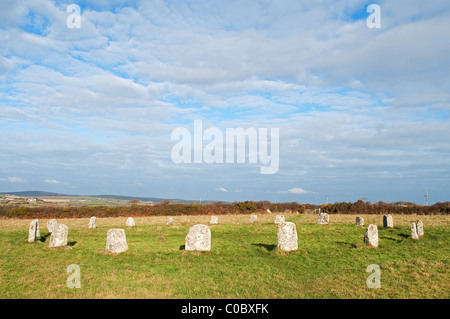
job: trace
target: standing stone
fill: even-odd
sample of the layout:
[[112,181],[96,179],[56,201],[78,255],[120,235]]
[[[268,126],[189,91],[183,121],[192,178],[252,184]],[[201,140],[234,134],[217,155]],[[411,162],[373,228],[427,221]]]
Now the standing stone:
[[185,239],[185,250],[192,251],[211,251],[211,233],[209,227],[202,224],[198,224],[191,227]]
[[298,238],[295,224],[291,222],[283,222],[279,224],[278,225],[278,230],[277,235],[278,243],[277,248],[284,251],[293,251],[298,249]]
[[128,250],[128,247],[125,233],[124,229],[109,229],[107,232],[106,250],[113,253],[121,253]]
[[378,229],[376,225],[372,224],[370,224],[367,229],[364,236],[364,243],[368,244],[374,247],[378,247]]
[[364,226],[364,220],[361,216],[357,216],[356,219],[356,226]]
[[257,220],[257,215],[251,215],[250,218],[250,223],[255,223]]
[[270,209],[266,209],[266,212],[270,214],[271,213],[272,213]]
[[285,222],[285,216],[283,215],[277,215],[275,219],[275,224],[279,224]]
[[218,217],[216,216],[211,216],[210,220],[210,224],[218,224]]
[[417,232],[418,236],[424,236],[423,222],[420,220],[418,220],[417,223]]
[[325,225],[329,223],[329,215],[326,213],[319,213],[318,220],[317,219],[317,224]]
[[35,222],[36,220],[36,238],[40,238],[41,237],[40,233],[39,222],[36,218]]
[[419,239],[417,231],[416,223],[412,222],[410,229],[411,228],[412,239],[417,240]]
[[93,229],[97,228],[96,225],[96,217],[94,216],[92,216],[89,221],[89,229]]
[[41,235],[37,236],[37,234],[39,231],[39,227],[38,220],[32,220],[30,223],[29,228],[28,241],[29,243],[34,242],[35,242],[37,238],[40,237],[40,236]]
[[129,217],[126,222],[126,226],[129,227],[133,227],[135,226],[135,222],[133,218],[131,217]]
[[58,224],[57,226],[52,229],[52,232],[50,237],[49,246],[50,248],[54,247],[58,247],[67,246],[67,241],[68,233],[69,229],[67,225],[63,224]]
[[391,215],[386,215],[384,216],[383,217],[383,227],[388,227],[393,228],[393,219]]
[[166,222],[167,227],[168,226],[172,224],[174,220],[173,219],[172,217],[169,217]]
[[47,224],[48,231],[51,233],[53,232],[53,230],[57,225],[58,224],[56,219],[52,219],[48,221]]

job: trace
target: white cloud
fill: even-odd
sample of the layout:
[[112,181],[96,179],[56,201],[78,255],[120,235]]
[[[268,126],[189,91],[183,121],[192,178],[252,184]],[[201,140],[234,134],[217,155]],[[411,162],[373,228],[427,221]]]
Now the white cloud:
[[63,182],[53,179],[46,179],[45,181],[44,179],[44,183],[51,184],[60,184]]
[[218,191],[223,192],[228,192],[228,190],[223,187],[219,187],[215,189]]
[[280,193],[298,194],[306,194],[311,193],[311,192],[298,187],[293,187],[295,188],[292,188],[286,191],[281,191]]
[[0,178],[0,181],[3,181],[13,183],[26,183],[26,182],[23,178],[17,177],[9,177],[7,178]]

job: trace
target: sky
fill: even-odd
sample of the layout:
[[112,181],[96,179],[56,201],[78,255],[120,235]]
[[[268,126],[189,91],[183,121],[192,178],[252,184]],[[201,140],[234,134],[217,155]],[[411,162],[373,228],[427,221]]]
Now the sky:
[[[447,0],[415,0],[377,1],[333,0],[146,1],[100,0],[95,1],[1,0],[0,5],[0,192],[37,190],[79,195],[108,194],[195,200],[296,202],[318,204],[358,200],[395,202],[403,200],[425,205],[425,189],[429,194],[429,204],[450,201],[450,6]],[[251,138],[238,137],[229,144],[224,144],[227,129],[257,132],[258,148],[251,150]],[[239,148],[239,141],[247,143],[244,163],[235,158],[218,160],[220,154]],[[277,168],[263,175],[264,155],[270,155]],[[181,147],[180,155],[191,155],[192,161],[179,162],[172,154]],[[213,145],[216,162],[207,161],[205,155]],[[379,5],[378,17],[367,7],[372,4]],[[79,17],[73,9],[73,4],[79,7]],[[200,150],[200,161],[193,158]],[[264,130],[269,134],[265,142]]]

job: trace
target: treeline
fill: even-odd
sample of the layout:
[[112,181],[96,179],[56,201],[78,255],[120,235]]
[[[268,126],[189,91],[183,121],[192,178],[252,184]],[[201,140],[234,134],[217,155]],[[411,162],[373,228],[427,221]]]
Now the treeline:
[[399,202],[395,203],[378,202],[373,204],[359,200],[353,203],[349,202],[342,202],[323,205],[301,204],[296,202],[278,203],[272,203],[268,201],[243,201],[245,202],[198,204],[192,203],[188,204],[172,203],[165,201],[152,206],[143,204],[136,201],[131,201],[130,206],[118,207],[97,206],[67,207],[46,206],[38,207],[16,206],[8,205],[0,206],[0,218],[76,218],[96,216],[100,218],[105,217],[173,216],[190,215],[246,214],[285,213],[317,213],[319,208],[324,212],[331,214],[407,214],[430,215],[445,215],[450,213],[450,202],[439,203],[429,206],[423,206],[412,203]]

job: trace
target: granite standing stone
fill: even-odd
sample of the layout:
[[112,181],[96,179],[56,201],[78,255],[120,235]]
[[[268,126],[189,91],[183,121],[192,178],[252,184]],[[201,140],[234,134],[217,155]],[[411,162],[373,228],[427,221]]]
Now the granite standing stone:
[[58,224],[56,219],[51,219],[47,222],[47,226],[48,230],[50,233],[54,231],[53,230],[57,225]]
[[251,215],[250,218],[250,223],[255,223],[257,220],[257,215]]
[[386,215],[384,216],[383,217],[383,227],[388,227],[392,228],[394,227],[393,224],[393,219],[391,215]]
[[420,220],[418,220],[417,223],[417,233],[419,237],[422,236],[424,236],[423,222]]
[[218,224],[218,217],[216,216],[211,216],[210,220],[210,224]]
[[374,247],[378,247],[378,229],[376,225],[372,224],[370,224],[367,229],[364,236],[364,243],[368,244]]
[[329,223],[329,215],[326,213],[319,213],[318,217],[317,224],[325,225]]
[[35,222],[36,220],[36,238],[40,238],[41,237],[40,232],[39,222],[36,218]]
[[277,215],[275,219],[275,224],[279,224],[285,222],[285,216],[283,215]]
[[202,224],[198,224],[191,227],[185,239],[185,250],[192,251],[211,251],[211,233],[209,227]]
[[411,226],[410,227],[411,229],[412,239],[417,240],[419,239],[417,231],[416,223],[412,222]]
[[298,249],[298,238],[295,224],[291,222],[283,222],[279,224],[278,223],[278,228],[277,237],[278,241],[277,248],[284,251],[293,251]]
[[39,225],[37,220],[32,220],[30,223],[29,228],[28,241],[29,243],[34,242],[35,242],[38,237],[37,234]]
[[107,232],[106,250],[113,253],[121,253],[128,250],[128,247],[125,233],[124,229],[109,229]]
[[357,216],[356,219],[356,225],[359,226],[364,226],[364,218],[360,216]]
[[172,217],[169,217],[166,222],[166,225],[170,225],[173,224],[173,220],[174,221]]
[[89,221],[89,229],[93,229],[97,228],[96,225],[96,217],[94,216],[92,216]]
[[67,240],[69,229],[68,225],[62,224],[58,224],[57,226],[53,228],[50,238],[49,245],[50,248],[55,247],[60,247],[67,246]]
[[135,226],[135,222],[133,218],[131,217],[129,217],[126,222],[126,226],[129,227],[133,227]]

